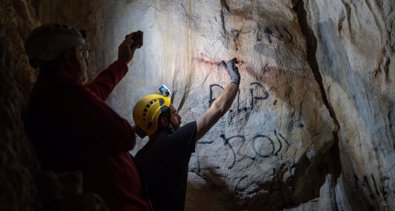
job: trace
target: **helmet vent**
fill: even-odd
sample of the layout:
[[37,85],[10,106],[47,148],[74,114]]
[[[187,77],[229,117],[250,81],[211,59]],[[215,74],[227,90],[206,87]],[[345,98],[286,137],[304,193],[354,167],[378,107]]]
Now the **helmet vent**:
[[159,127],[159,116],[165,112],[168,111],[171,105],[171,98],[157,94],[151,94],[153,95],[148,95],[140,99],[134,108],[133,113],[133,118],[136,125],[148,135],[153,135]]

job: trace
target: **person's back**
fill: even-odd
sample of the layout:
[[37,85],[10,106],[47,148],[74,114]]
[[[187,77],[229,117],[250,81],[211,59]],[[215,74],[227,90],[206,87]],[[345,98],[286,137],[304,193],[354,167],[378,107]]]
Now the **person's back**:
[[144,171],[144,178],[145,176],[148,184],[150,197],[154,206],[157,211],[166,210],[174,210],[176,211],[184,209],[186,189],[188,169],[189,160],[195,148],[195,143],[196,122],[194,121],[183,126],[172,133],[151,139],[149,141],[136,155],[135,157],[142,167]]
[[[128,71],[127,63],[132,59],[133,52],[123,56],[126,60],[120,59],[112,64],[104,71],[90,84],[84,85],[81,79],[86,68],[84,59],[81,53],[84,40],[79,34],[66,26],[58,25],[46,25],[35,30],[26,42],[26,48],[32,63],[39,63],[40,73],[32,93],[25,121],[26,132],[33,143],[43,169],[58,172],[82,171],[84,188],[85,191],[94,191],[104,199],[110,210],[151,210],[150,205],[143,192],[136,164],[128,152],[134,147],[135,141],[134,129],[122,118],[109,107],[104,102],[115,86]],[[58,44],[57,55],[51,57],[41,56],[39,47],[44,46],[42,42],[50,42],[54,45]],[[133,41],[127,39],[121,44],[120,49],[125,54]],[[57,42],[67,37],[72,40],[65,46]],[[49,35],[56,37],[52,41]]]
[[240,80],[238,69],[234,64],[238,61],[234,59],[222,64],[230,75],[232,81],[221,95],[215,100],[210,108],[201,116],[195,121],[193,121],[181,127],[181,117],[171,103],[171,98],[165,95],[171,95],[170,90],[160,88],[162,95],[156,94],[148,95],[140,99],[136,104],[133,111],[133,117],[136,124],[137,133],[141,136],[148,135],[150,139],[146,145],[136,154],[136,160],[141,164],[143,171],[143,176],[147,178],[148,188],[151,200],[156,211],[184,211],[188,170],[188,166],[191,155],[194,151],[196,142],[225,114],[230,107],[238,91],[238,87]]

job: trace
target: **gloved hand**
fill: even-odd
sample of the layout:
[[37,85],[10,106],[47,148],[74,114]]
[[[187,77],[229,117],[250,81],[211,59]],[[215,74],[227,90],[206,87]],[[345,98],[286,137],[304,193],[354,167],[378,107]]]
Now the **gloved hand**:
[[240,74],[238,68],[235,64],[237,64],[238,63],[237,58],[234,58],[226,62],[225,61],[221,61],[222,66],[226,69],[231,79],[231,82],[237,84],[235,85],[239,85],[240,81]]

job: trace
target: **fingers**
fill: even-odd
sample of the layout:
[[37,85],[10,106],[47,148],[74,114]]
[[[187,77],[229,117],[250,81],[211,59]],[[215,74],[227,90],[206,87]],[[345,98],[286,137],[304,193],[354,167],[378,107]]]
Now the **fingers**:
[[227,67],[226,62],[222,60],[220,63],[220,65],[226,69]]
[[239,62],[236,57],[230,60],[230,61],[236,64],[239,63]]
[[120,45],[118,49],[118,60],[126,62],[128,64],[131,60],[132,59],[134,50],[130,48],[133,43],[133,39],[129,36],[126,36],[125,39]]
[[124,38],[126,39],[121,43],[121,45],[125,45],[129,47],[130,46],[132,45],[134,41],[130,35],[128,35]]
[[230,60],[229,59],[226,63],[223,59],[220,63],[220,67],[221,66],[227,70],[237,69],[237,66],[235,64],[239,63],[237,59],[238,58],[234,58]]
[[227,62],[226,63],[228,68],[234,69],[238,69],[236,65],[238,63],[239,63],[237,59],[238,58],[234,58],[232,59]]
[[125,39],[132,38],[133,38],[133,35],[137,32],[131,32],[131,33],[126,35],[125,38]]
[[229,63],[235,63],[236,64],[240,62],[236,59],[238,58],[233,58],[233,59],[226,61],[222,60],[220,63],[220,65],[225,65]]
[[143,32],[141,31],[137,31],[133,32],[125,36],[126,41],[128,39],[132,39],[133,41],[132,45],[131,46],[132,50],[133,49],[141,48],[143,44]]

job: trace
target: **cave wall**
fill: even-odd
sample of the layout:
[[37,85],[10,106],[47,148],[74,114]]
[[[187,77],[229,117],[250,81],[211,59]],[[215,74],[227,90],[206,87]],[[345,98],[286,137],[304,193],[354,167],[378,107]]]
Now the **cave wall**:
[[[1,193],[7,200],[1,210],[17,210],[28,207],[35,207],[35,190],[32,177],[36,168],[35,155],[24,134],[20,118],[30,89],[35,79],[35,72],[28,67],[26,58],[23,54],[23,40],[36,24],[48,22],[61,22],[86,30],[91,47],[89,67],[91,79],[116,58],[117,47],[127,33],[137,30],[144,30],[144,46],[136,52],[128,74],[114,91],[108,102],[117,112],[133,124],[131,112],[135,101],[143,95],[155,92],[162,83],[171,88],[175,96],[175,102],[185,123],[194,120],[208,108],[210,104],[229,82],[227,74],[219,65],[220,61],[236,57],[241,61],[239,67],[242,79],[239,94],[228,113],[198,143],[190,164],[187,200],[187,210],[311,210],[395,210],[393,169],[394,163],[393,94],[394,54],[394,3],[389,0],[372,1],[337,0],[333,1],[281,0],[238,1],[234,0],[203,1],[181,0],[133,0],[111,1],[71,0],[66,3],[58,0],[29,1],[25,0],[0,0],[1,73],[0,82],[0,116],[2,121],[0,130],[2,149]],[[134,153],[148,140],[139,141]],[[25,193],[17,198],[16,193]]]
[[[175,93],[175,105],[185,100],[180,112],[184,122],[194,120],[207,109],[209,105],[229,82],[226,72],[218,66],[220,61],[236,57],[241,61],[240,70],[242,80],[239,94],[230,111],[199,142],[190,163],[189,184],[187,206],[188,210],[218,210],[265,209],[270,210],[296,206],[319,196],[320,188],[324,183],[326,174],[338,174],[339,164],[336,153],[332,148],[338,128],[328,109],[328,103],[324,101],[321,86],[310,66],[307,58],[305,37],[298,21],[298,16],[294,9],[295,5],[287,1],[262,1],[250,2],[228,1],[152,1],[144,8],[146,1],[134,1],[130,7],[131,15],[142,9],[155,18],[155,32],[145,24],[137,23],[146,34],[159,34],[144,41],[150,45],[144,46],[140,54],[152,53],[151,60],[159,60],[159,64],[146,62],[146,56],[131,67],[136,73],[135,77],[128,77],[124,80],[126,89],[118,87],[121,91],[110,100],[111,105],[117,110],[126,114],[126,118],[131,119],[132,105],[120,99],[136,99],[144,94],[154,93],[161,84],[167,84]],[[140,86],[145,88],[136,91]]]
[[324,88],[336,118],[340,125],[339,136],[339,144],[342,168],[342,177],[344,184],[345,195],[352,208],[358,210],[394,210],[394,129],[392,125],[394,118],[393,112],[394,90],[394,26],[395,14],[393,1],[334,1],[330,3],[323,1],[306,1],[304,7],[307,15],[306,21],[308,25],[306,31],[310,30],[314,33],[308,36],[312,40],[316,40],[316,43],[311,45],[311,49],[315,49],[316,71],[320,71]]
[[35,77],[34,73],[29,69],[23,46],[23,41],[35,24],[31,14],[32,8],[27,5],[25,1],[0,1],[0,103],[0,206],[0,210],[31,210],[39,207],[37,200],[37,192],[34,183],[34,176],[38,167],[34,152],[24,133],[22,120],[21,119],[23,107],[32,83]]

